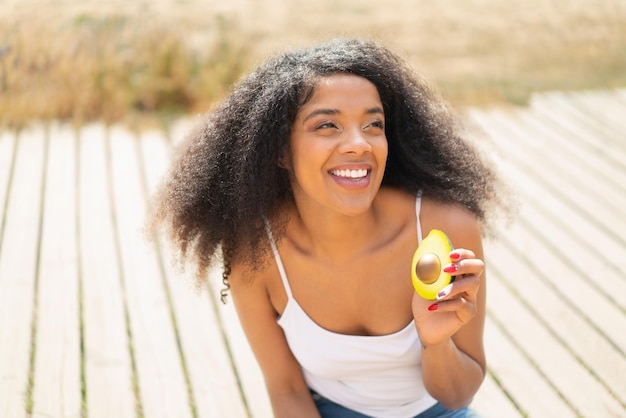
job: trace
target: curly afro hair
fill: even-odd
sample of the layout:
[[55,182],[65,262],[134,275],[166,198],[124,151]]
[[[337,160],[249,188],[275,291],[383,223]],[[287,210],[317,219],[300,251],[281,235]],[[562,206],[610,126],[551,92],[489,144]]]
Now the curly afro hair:
[[459,135],[457,123],[442,100],[396,55],[376,42],[353,39],[338,39],[318,46],[279,54],[265,62],[236,85],[230,94],[206,116],[193,134],[188,137],[155,196],[151,228],[163,227],[183,260],[196,266],[197,277],[201,281],[221,250],[227,282],[230,262],[235,259],[253,267],[269,255],[264,221],[269,220],[278,240],[286,220],[281,218],[280,207],[288,200],[293,199],[288,172],[278,164],[281,156],[288,154],[290,131],[299,108],[310,99],[319,80],[332,74],[345,73],[364,77],[377,87],[385,113],[385,128],[389,151],[383,185],[399,187],[415,195],[421,188],[426,196],[445,202],[454,202],[467,208],[484,222],[490,209],[498,205],[499,195],[496,190],[496,175],[470,144]]

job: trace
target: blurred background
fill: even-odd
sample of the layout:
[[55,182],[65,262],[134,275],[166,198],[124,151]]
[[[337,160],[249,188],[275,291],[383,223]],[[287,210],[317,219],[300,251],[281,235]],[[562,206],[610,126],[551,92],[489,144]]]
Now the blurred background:
[[19,126],[31,119],[61,118],[80,123],[86,121],[157,120],[205,110],[245,72],[272,52],[340,36],[361,36],[376,39],[394,49],[435,85],[452,104],[481,106],[502,103],[525,104],[532,92],[551,90],[576,90],[626,86],[626,0],[337,0],[221,0],[108,0],[2,0],[0,19],[0,125]]

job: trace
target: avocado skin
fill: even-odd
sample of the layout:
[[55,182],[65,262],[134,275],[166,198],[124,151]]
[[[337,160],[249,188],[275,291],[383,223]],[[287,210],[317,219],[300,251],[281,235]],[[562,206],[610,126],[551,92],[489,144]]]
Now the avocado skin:
[[[423,298],[429,300],[435,300],[439,291],[452,282],[453,278],[450,274],[445,273],[442,269],[452,262],[448,254],[454,249],[449,239],[445,233],[437,229],[433,229],[429,233],[422,241],[416,250],[413,256],[411,270],[413,286],[418,294]],[[435,268],[438,270],[439,274],[433,273]],[[419,274],[425,277],[418,277]]]

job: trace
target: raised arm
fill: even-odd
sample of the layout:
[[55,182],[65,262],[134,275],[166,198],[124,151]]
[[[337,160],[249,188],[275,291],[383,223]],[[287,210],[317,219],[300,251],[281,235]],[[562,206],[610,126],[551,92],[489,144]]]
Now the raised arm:
[[456,207],[438,207],[432,218],[434,222],[428,222],[428,227],[442,229],[447,233],[456,249],[452,253],[454,274],[457,278],[448,288],[449,293],[438,301],[428,301],[415,294],[413,300],[413,311],[416,325],[422,344],[423,379],[428,392],[449,409],[457,409],[468,405],[483,381],[486,367],[486,362],[483,345],[483,337],[486,291],[482,244],[479,224],[472,214]]

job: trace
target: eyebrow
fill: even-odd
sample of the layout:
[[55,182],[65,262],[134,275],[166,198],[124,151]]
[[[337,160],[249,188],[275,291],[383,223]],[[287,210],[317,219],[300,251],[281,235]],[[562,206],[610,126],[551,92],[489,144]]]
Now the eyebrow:
[[[341,113],[341,111],[337,109],[317,109],[312,112],[305,117],[303,121],[304,122],[318,115],[336,115]],[[382,108],[377,106],[366,110],[365,113],[368,114],[374,114],[379,113],[383,115],[385,114]]]

